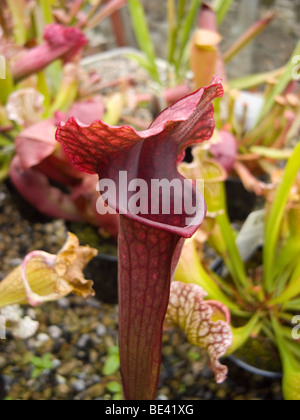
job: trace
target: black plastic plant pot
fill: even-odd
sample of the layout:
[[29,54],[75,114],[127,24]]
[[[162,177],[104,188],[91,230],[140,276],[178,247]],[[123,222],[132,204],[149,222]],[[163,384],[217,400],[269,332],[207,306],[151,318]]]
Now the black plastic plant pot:
[[4,183],[8,190],[18,211],[23,219],[31,223],[38,223],[45,224],[50,222],[54,219],[44,214],[43,214],[32,205],[20,194],[12,183],[10,179],[6,179]]
[[[238,351],[234,354],[227,357],[228,360],[245,371],[263,378],[277,380],[283,378],[282,368],[278,351],[269,343],[268,339],[262,337],[256,340],[250,338],[248,342],[244,345],[242,349]],[[222,259],[218,258],[210,266],[211,270],[213,271],[221,277],[223,277],[224,263]]]
[[93,258],[86,268],[84,273],[86,278],[92,279],[94,282],[94,289],[96,293],[96,298],[100,301],[104,303],[111,304],[116,304],[118,301],[118,258],[119,257],[100,253],[94,258]]
[[245,189],[243,184],[239,178],[230,177],[226,181],[226,193],[227,197],[228,213],[231,221],[242,221],[246,219],[253,210],[256,204],[256,200],[257,198],[255,194],[250,192]]
[[6,392],[4,379],[2,375],[1,374],[1,370],[0,373],[0,400],[3,400],[6,396]]
[[274,372],[266,370],[261,369],[253,366],[245,362],[237,357],[233,355],[231,355],[226,358],[240,368],[254,375],[256,375],[264,378],[277,380],[283,378],[283,373],[281,372]]

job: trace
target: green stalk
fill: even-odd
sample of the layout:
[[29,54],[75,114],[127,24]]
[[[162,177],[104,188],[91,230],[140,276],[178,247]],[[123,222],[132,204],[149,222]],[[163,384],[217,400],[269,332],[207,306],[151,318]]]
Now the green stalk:
[[169,31],[168,52],[168,61],[173,64],[174,56],[174,52],[176,48],[176,27],[177,27],[175,15],[175,4],[174,0],[167,0],[168,23],[169,27]]
[[291,187],[292,187],[300,167],[300,143],[298,143],[293,152],[293,153],[288,162],[285,170],[282,182],[278,190],[269,216],[266,225],[265,244],[263,253],[264,269],[264,283],[267,291],[272,293],[274,285],[273,283],[274,279],[273,277],[276,264],[275,261],[277,257],[276,253],[278,242],[280,238],[280,231],[285,210]]
[[282,294],[278,297],[270,301],[270,304],[275,305],[284,303],[289,301],[294,298],[299,296],[300,294],[300,264],[298,264],[293,274],[289,285]]
[[283,306],[283,309],[289,311],[299,311],[300,314],[300,299],[296,299],[285,303]]
[[27,41],[28,33],[26,22],[26,4],[24,0],[7,0],[7,4],[10,10],[12,16],[14,28],[14,34],[15,42],[20,45],[25,45]]
[[9,68],[8,63],[5,62],[5,60],[1,60],[4,62],[0,64],[1,66],[1,64],[5,67],[0,71],[5,70],[5,79],[0,79],[0,104],[5,105],[7,102],[9,95],[15,90],[13,78]]
[[286,400],[300,400],[300,365],[292,354],[284,336],[281,325],[275,316],[272,316],[272,325],[275,332],[277,344],[280,354],[283,365],[284,378],[283,379],[283,393]]
[[178,52],[178,56],[176,60],[175,66],[178,74],[179,73],[185,54],[186,49],[189,41],[194,24],[198,13],[202,4],[202,0],[191,0],[190,7],[182,27],[180,40],[180,44]]
[[134,32],[139,46],[144,53],[147,59],[148,63],[148,68],[152,77],[157,83],[161,84],[158,69],[156,63],[156,58],[154,46],[151,38],[145,14],[143,7],[139,0],[128,0],[128,4],[132,22]]
[[3,182],[8,176],[9,175],[10,163],[12,159],[13,155],[12,151],[10,154],[2,156],[0,156],[0,182]]
[[44,19],[44,23],[47,25],[52,23],[53,21],[52,11],[51,2],[50,0],[39,0],[40,5],[42,10]]
[[250,152],[254,154],[257,154],[262,157],[267,158],[278,160],[286,160],[290,158],[294,150],[290,149],[284,149],[282,150],[259,146],[255,146],[251,148],[250,147]]
[[299,41],[286,67],[286,70],[280,78],[278,82],[274,87],[271,93],[267,99],[261,111],[259,119],[262,121],[272,108],[275,102],[277,96],[282,94],[287,86],[293,78],[293,70],[295,66],[294,59],[295,56],[300,55],[300,41]]
[[276,104],[272,110],[264,120],[258,123],[254,129],[247,133],[243,141],[243,144],[250,147],[256,144],[257,145],[263,140],[267,133],[274,131],[274,122],[279,116],[283,115],[284,109],[281,104]]
[[285,69],[285,67],[278,69],[268,72],[250,75],[237,79],[236,79],[229,81],[229,86],[231,89],[246,90],[259,86],[266,83],[270,78],[276,78],[284,73]]
[[49,91],[46,79],[45,74],[44,72],[39,72],[37,75],[37,84],[38,90],[44,97],[44,102],[45,116],[49,113],[50,109],[51,100],[51,96]]
[[236,285],[239,289],[243,288],[248,288],[249,284],[247,277],[245,266],[243,262],[237,247],[236,243],[236,239],[230,224],[227,214],[225,212],[216,216],[216,221],[219,226],[224,240],[226,245],[228,256],[226,263],[229,263],[228,269],[230,270],[233,279]]
[[213,7],[217,15],[217,21],[218,25],[222,25],[221,24],[225,18],[232,4],[233,0],[214,0],[213,5]]
[[62,83],[61,87],[56,98],[49,111],[49,115],[47,115],[48,118],[53,116],[56,111],[67,112],[75,101],[78,93],[78,81],[75,76],[71,76],[70,78],[66,78]]
[[278,256],[277,260],[276,261],[276,266],[274,270],[274,276],[280,277],[283,270],[291,264],[293,263],[296,264],[297,262],[297,257],[300,253],[300,244],[298,239],[297,236],[292,234],[287,241],[284,247]]
[[175,275],[175,280],[180,281],[184,283],[191,284],[189,283],[200,285],[208,294],[210,299],[217,300],[221,301],[224,304],[234,313],[242,313],[241,309],[235,304],[223,293],[210,275],[205,269],[202,264],[200,260],[193,240],[188,240],[185,246],[189,247],[186,251],[184,250],[178,265]]
[[257,327],[260,320],[260,314],[255,314],[251,319],[245,326],[238,328],[236,328],[232,327],[233,338],[233,342],[232,345],[228,351],[227,354],[228,355],[232,354],[245,345],[248,340],[253,332]]
[[184,20],[186,1],[187,0],[179,0],[177,12],[176,22],[174,30],[169,29],[169,61],[171,64],[175,64],[176,60],[175,56],[177,44],[178,37],[182,28],[182,27]]

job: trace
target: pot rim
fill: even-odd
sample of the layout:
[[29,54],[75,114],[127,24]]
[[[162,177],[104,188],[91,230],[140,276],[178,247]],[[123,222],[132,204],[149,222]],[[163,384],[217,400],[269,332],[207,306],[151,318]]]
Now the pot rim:
[[257,368],[245,362],[233,355],[227,356],[227,360],[231,361],[233,363],[237,366],[252,374],[260,376],[265,378],[272,379],[282,379],[283,377],[283,373],[269,371]]

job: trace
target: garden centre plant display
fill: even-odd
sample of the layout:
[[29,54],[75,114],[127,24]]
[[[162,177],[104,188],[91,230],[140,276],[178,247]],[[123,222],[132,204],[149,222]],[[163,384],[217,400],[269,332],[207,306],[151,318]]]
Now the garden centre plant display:
[[[225,54],[221,53],[219,28],[233,0],[214,0],[209,3],[198,0],[167,0],[168,35],[166,60],[158,59],[140,0],[7,0],[0,11],[0,53],[6,61],[6,78],[0,80],[0,182],[9,178],[20,194],[41,213],[61,220],[63,236],[76,225],[80,240],[70,232],[62,250],[53,254],[40,250],[21,250],[11,265],[17,267],[0,282],[0,341],[3,334],[1,320],[5,317],[10,337],[26,340],[38,331],[39,323],[35,318],[23,317],[19,305],[36,306],[60,299],[74,293],[85,299],[94,296],[93,282],[110,279],[105,270],[84,276],[84,270],[91,259],[101,257],[96,249],[86,245],[85,228],[93,230],[92,246],[99,239],[114,248],[118,237],[119,291],[119,339],[107,354],[114,359],[114,373],[121,366],[122,385],[111,381],[107,386],[117,398],[129,400],[152,400],[156,398],[161,365],[163,330],[178,327],[185,333],[186,340],[208,355],[209,366],[219,385],[226,380],[228,369],[222,362],[223,357],[235,355],[255,367],[283,372],[283,392],[285,399],[300,400],[299,312],[300,308],[299,263],[300,156],[299,135],[299,85],[295,80],[295,56],[300,55],[299,43],[285,66],[270,73],[250,75],[237,80],[229,80],[225,65],[268,26],[276,16],[271,12],[250,27]],[[117,45],[126,45],[126,38],[119,10],[125,4],[128,8],[132,27],[142,54],[131,54],[143,71],[148,85],[141,88],[134,73],[103,84],[100,71],[87,70],[81,59],[93,51],[87,40],[105,17],[110,17]],[[239,225],[231,225],[227,208],[231,198],[225,190],[225,180],[233,176],[241,180],[245,188],[264,198],[258,212],[252,213],[238,233]],[[32,357],[32,380],[37,380],[54,365],[49,351]],[[242,246],[243,236],[251,224],[253,239]],[[104,365],[103,375],[112,370]],[[111,330],[109,339],[116,338]],[[268,357],[273,363],[267,367]],[[122,121],[131,125],[120,126]]]

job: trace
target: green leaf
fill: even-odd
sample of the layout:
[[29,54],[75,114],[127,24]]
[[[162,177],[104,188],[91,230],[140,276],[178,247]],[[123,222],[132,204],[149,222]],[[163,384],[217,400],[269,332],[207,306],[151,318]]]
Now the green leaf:
[[47,25],[52,23],[53,21],[52,9],[51,4],[51,0],[39,0],[41,8],[43,13],[44,23]]
[[202,0],[191,0],[191,4],[190,4],[188,13],[182,26],[181,34],[180,35],[180,40],[179,53],[177,58],[176,59],[175,68],[176,66],[177,71],[179,71],[180,67],[181,67],[184,56],[185,51],[191,35],[195,22],[196,18],[201,6],[202,2]]
[[299,296],[300,294],[300,264],[298,264],[295,269],[291,279],[289,285],[279,297],[272,300],[271,300],[270,304],[281,304],[289,301],[294,298]]
[[44,103],[45,115],[47,115],[49,113],[50,109],[51,98],[47,83],[46,79],[45,74],[44,72],[39,72],[37,75],[37,82],[38,90],[44,97]]
[[13,155],[14,154],[8,154],[10,155],[1,156],[0,154],[0,182],[2,182],[8,177],[10,168],[10,163],[12,159]]
[[108,354],[111,355],[119,355],[119,346],[115,345],[117,346],[111,346],[108,350]]
[[120,368],[120,356],[115,354],[108,356],[102,371],[103,375],[108,376],[112,375],[117,372]]
[[134,60],[135,61],[142,67],[145,68],[153,79],[155,79],[156,75],[156,71],[157,70],[153,71],[154,69],[153,68],[147,59],[146,56],[143,56],[138,54],[130,53],[131,54],[127,54],[127,57]]
[[283,309],[287,311],[296,311],[300,313],[300,299],[296,299],[288,302],[283,305]]
[[277,343],[281,358],[283,366],[283,371],[284,375],[283,380],[283,392],[285,400],[300,400],[300,365],[294,357],[291,351],[286,339],[284,337],[284,333],[283,328],[275,317],[274,315],[272,318],[272,325],[275,332],[276,338]]
[[32,356],[31,362],[35,367],[39,368],[43,368],[43,360],[41,358],[34,356],[33,358]]
[[238,249],[235,236],[230,224],[227,214],[225,212],[216,216],[216,221],[221,231],[223,238],[225,242],[228,255],[229,259],[226,260],[226,263],[229,263],[228,268],[230,271],[234,281],[237,287],[247,287],[248,285],[246,270]]
[[109,382],[106,387],[108,391],[114,394],[121,394],[122,392],[122,387],[120,383],[113,381],[111,382]]
[[265,244],[263,253],[264,267],[264,283],[268,292],[272,292],[273,288],[273,276],[276,264],[275,261],[277,257],[276,252],[278,243],[280,236],[280,231],[290,191],[293,185],[298,172],[300,168],[300,143],[298,143],[294,150],[292,155],[288,161],[281,184],[278,189],[271,211],[266,224]]
[[5,105],[7,102],[9,95],[15,90],[13,78],[11,72],[7,63],[6,64],[6,70],[5,79],[0,79],[0,104]]
[[152,41],[148,27],[144,10],[142,5],[139,0],[128,0],[128,4],[132,22],[134,32],[139,46],[146,56],[149,64],[149,68],[151,68],[151,74],[155,81],[161,84],[158,70],[156,64],[156,58],[154,46]]
[[255,146],[250,149],[250,153],[257,154],[262,157],[267,158],[278,160],[286,160],[290,158],[294,150],[290,149],[276,149],[269,147]]
[[54,97],[58,94],[62,81],[63,70],[63,66],[60,60],[57,60],[53,62],[44,70],[46,77],[47,84],[52,97]]
[[23,0],[7,0],[7,4],[9,9],[12,16],[14,33],[15,42],[20,45],[25,45],[27,40],[28,34],[26,23],[26,2]]
[[38,368],[36,368],[32,371],[31,376],[32,379],[36,379],[39,378],[42,374],[43,372],[44,371]]
[[114,395],[112,399],[112,400],[121,401],[123,400],[123,397],[121,393],[118,393]]
[[300,41],[299,41],[286,67],[286,70],[280,78],[277,84],[273,88],[271,93],[268,97],[261,111],[259,119],[261,122],[264,118],[269,112],[272,108],[275,102],[277,96],[282,94],[287,86],[293,79],[293,71],[295,67],[294,57],[300,55]]
[[189,283],[198,285],[202,287],[208,294],[210,299],[217,300],[221,302],[227,306],[232,312],[239,311],[239,308],[223,293],[215,282],[212,276],[206,271],[202,265],[197,252],[193,238],[188,240],[187,240],[182,253],[175,275],[175,280],[181,282],[189,284]]
[[250,337],[252,333],[256,328],[260,319],[260,315],[256,314],[245,326],[238,328],[236,328],[232,327],[233,341],[232,345],[229,350],[228,349],[227,355],[229,355],[235,352],[240,348],[244,346]]
[[232,89],[245,90],[253,88],[266,83],[269,79],[274,78],[280,76],[284,73],[285,69],[285,67],[283,68],[277,69],[274,71],[268,72],[249,75],[246,76],[238,79],[236,79],[229,81],[229,87]]
[[213,5],[213,7],[217,15],[217,20],[219,26],[222,23],[231,7],[233,0],[214,0]]
[[199,353],[195,353],[197,352],[190,351],[188,354],[189,359],[191,359],[193,361],[199,361],[201,358],[201,354]]

